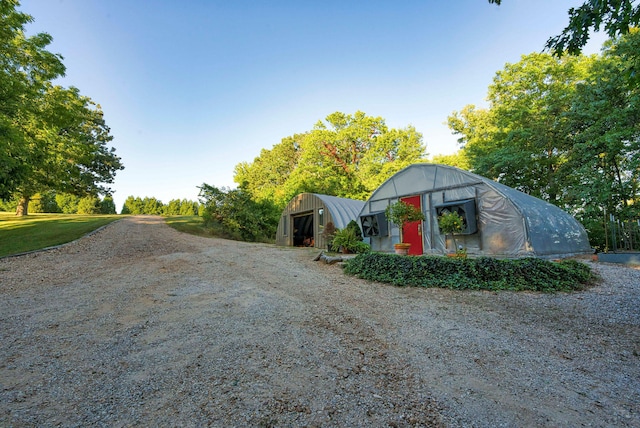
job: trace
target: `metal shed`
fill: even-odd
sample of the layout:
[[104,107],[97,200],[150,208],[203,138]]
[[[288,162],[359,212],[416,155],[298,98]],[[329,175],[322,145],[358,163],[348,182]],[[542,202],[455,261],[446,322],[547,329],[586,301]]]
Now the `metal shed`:
[[337,229],[342,229],[352,220],[356,220],[365,203],[361,201],[314,193],[301,193],[293,198],[288,204],[281,215],[276,234],[276,244],[283,246],[314,246],[318,248],[327,248],[327,244],[322,234],[325,226],[331,221]]
[[456,236],[456,243],[466,248],[469,254],[509,257],[535,256],[552,258],[592,252],[585,229],[576,219],[556,206],[481,176],[450,166],[431,164],[414,164],[400,171],[383,183],[366,202],[359,216],[364,236],[368,237],[373,251],[393,251],[393,244],[399,243],[399,231],[397,226],[388,223],[384,213],[387,206],[399,200],[419,206],[427,219],[403,230],[404,242],[412,242],[410,254],[440,254],[454,250],[452,243],[439,229],[437,220],[439,215],[446,211],[457,211],[464,219],[464,230]]

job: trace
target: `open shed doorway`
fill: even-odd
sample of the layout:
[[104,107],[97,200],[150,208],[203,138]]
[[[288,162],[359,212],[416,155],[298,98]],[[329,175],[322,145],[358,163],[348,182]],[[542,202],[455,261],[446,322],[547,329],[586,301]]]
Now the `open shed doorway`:
[[302,246],[313,247],[315,243],[314,229],[313,212],[293,217],[293,246]]

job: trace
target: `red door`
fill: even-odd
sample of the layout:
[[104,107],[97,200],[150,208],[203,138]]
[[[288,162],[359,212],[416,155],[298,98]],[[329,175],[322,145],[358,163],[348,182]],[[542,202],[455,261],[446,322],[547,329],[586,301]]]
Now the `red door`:
[[[409,223],[404,226],[402,234],[403,238],[403,242],[411,244],[409,251],[409,254],[414,255],[423,255],[423,249],[422,226],[422,221],[418,221]],[[421,209],[421,200],[420,196],[410,196],[412,197],[401,198],[402,201]]]

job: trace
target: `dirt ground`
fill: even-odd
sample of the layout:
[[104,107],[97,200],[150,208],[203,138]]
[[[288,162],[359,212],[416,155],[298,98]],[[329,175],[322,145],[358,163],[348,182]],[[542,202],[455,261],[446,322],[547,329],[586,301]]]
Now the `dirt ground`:
[[195,237],[174,231],[157,216],[126,217],[92,235],[59,248],[0,260],[0,426],[239,426],[424,426],[513,427],[640,426],[640,271],[620,266],[592,264],[603,280],[600,285],[583,292],[554,294],[477,292],[395,287],[346,277],[338,266],[311,261],[318,251]]

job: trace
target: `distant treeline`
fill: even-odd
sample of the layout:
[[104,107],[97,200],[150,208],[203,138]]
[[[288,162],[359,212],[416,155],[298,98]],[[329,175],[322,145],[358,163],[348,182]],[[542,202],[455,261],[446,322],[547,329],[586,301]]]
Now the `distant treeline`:
[[[108,194],[101,199],[97,196],[86,196],[82,197],[67,193],[58,193],[51,191],[36,194],[30,198],[28,205],[28,211],[32,213],[53,213],[76,214],[116,214],[116,208],[112,197]],[[15,212],[19,204],[19,198],[15,197],[10,200],[0,200],[0,211]]]
[[[115,205],[112,197],[108,195],[101,199],[96,196],[89,196],[81,197],[66,193],[47,192],[34,195],[29,203],[29,212],[34,213],[94,214],[117,214]],[[171,200],[167,205],[154,197],[148,197],[144,198],[129,196],[123,205],[120,214],[142,214],[171,216],[176,215],[200,215],[202,208],[200,203],[184,199]],[[6,201],[0,200],[0,211],[15,212],[20,200],[16,199]]]
[[121,214],[131,214],[164,215],[168,216],[179,215],[191,216],[200,214],[202,210],[199,203],[185,199],[180,200],[178,199],[171,200],[168,204],[164,204],[159,200],[154,197],[144,197],[144,198],[129,196],[126,200],[122,207]]

